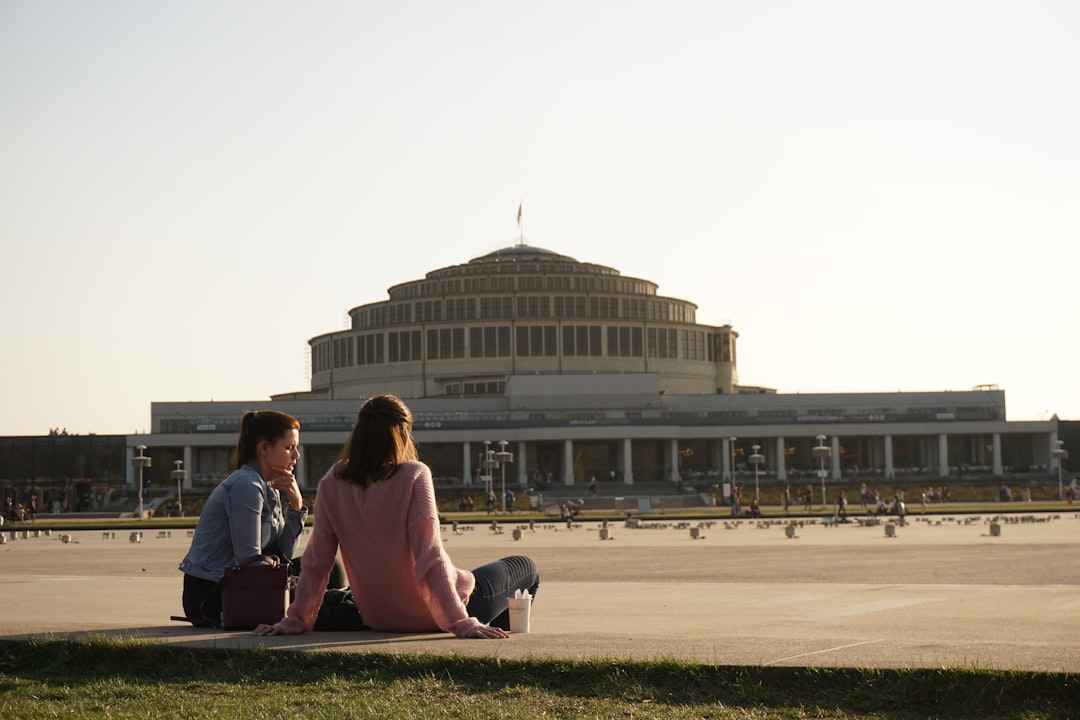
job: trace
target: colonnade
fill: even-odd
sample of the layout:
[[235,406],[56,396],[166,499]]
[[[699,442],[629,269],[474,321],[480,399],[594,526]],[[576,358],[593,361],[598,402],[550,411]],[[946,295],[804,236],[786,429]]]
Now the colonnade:
[[[665,442],[663,476],[672,482],[681,481],[680,443],[708,440],[711,444],[711,460],[722,481],[733,481],[736,443],[744,453],[751,438],[758,439],[769,475],[780,481],[788,480],[791,470],[786,464],[793,447],[800,447],[805,455],[808,438],[815,438],[800,432],[795,443],[789,443],[786,435],[757,435],[753,428],[739,428],[744,432],[741,443],[733,436],[705,438],[614,438],[603,440],[596,438],[580,438],[581,442],[618,442],[615,458],[622,482],[629,485],[635,482],[633,452],[634,442]],[[865,451],[875,468],[879,468],[885,480],[896,478],[894,442],[899,437],[915,439],[919,455],[926,460],[923,470],[941,477],[950,475],[949,433],[904,433],[901,437],[890,434],[872,435],[861,433],[846,437],[863,439]],[[1052,449],[1057,448],[1057,430],[1046,432],[1016,433],[1031,444],[1032,464],[1056,473],[1059,460],[1053,456]],[[989,470],[994,477],[1002,477],[1005,473],[1002,432],[987,433],[956,433],[969,438],[980,454],[983,450],[982,445],[989,438]],[[517,461],[507,468],[507,481],[526,488],[529,484],[529,466],[525,461],[531,442],[549,444],[554,441],[520,439],[508,443],[508,450],[515,453]],[[554,442],[560,443],[561,468],[557,482],[567,485],[575,484],[574,450],[575,438],[565,438]],[[828,451],[824,469],[831,480],[840,480],[842,473],[841,434],[826,435]],[[461,443],[461,478],[466,485],[471,483],[482,443],[466,441]],[[185,468],[189,471],[183,483],[184,489],[192,489],[196,469],[192,464],[195,445],[184,445],[182,449]],[[133,467],[134,447],[127,447],[127,481],[133,485],[138,481]],[[304,488],[308,485],[306,466],[302,461],[296,471],[298,483]],[[813,469],[818,470],[820,459],[814,458]]]

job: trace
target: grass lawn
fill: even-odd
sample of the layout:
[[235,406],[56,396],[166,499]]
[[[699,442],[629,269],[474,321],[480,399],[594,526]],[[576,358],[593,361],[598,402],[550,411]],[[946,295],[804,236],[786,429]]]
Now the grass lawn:
[[264,650],[193,650],[152,643],[95,638],[79,643],[61,640],[0,641],[0,717],[5,718],[342,718],[665,718],[886,718],[900,720],[920,718],[1080,718],[1080,677],[1066,674],[1001,672],[979,669],[910,671],[709,666],[659,659],[651,662],[534,660],[518,661],[453,656],[323,653]]

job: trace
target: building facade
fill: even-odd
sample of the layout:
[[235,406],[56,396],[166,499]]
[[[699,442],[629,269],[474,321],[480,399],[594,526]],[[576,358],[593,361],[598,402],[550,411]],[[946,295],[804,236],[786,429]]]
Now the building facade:
[[621,276],[617,270],[525,245],[515,245],[461,264],[429,272],[424,279],[390,287],[387,300],[352,308],[350,328],[311,339],[311,397],[340,399],[392,393],[404,398],[502,396],[509,376],[533,374],[550,375],[649,373],[657,375],[662,392],[678,394],[729,394],[736,391],[735,333],[730,326],[715,327],[696,324],[696,304],[658,295],[654,282]]
[[788,482],[824,476],[835,480],[853,473],[890,479],[912,475],[943,479],[965,473],[999,478],[1017,472],[1055,473],[1058,422],[1007,422],[1004,391],[988,385],[963,392],[837,394],[779,394],[767,388],[747,388],[737,384],[736,333],[731,326],[697,325],[694,303],[658,295],[655,283],[542,249],[516,245],[390,288],[386,300],[352,308],[350,328],[311,338],[311,389],[248,403],[152,403],[152,434],[129,437],[129,459],[137,445],[146,445],[157,466],[182,460],[190,485],[214,485],[228,470],[228,457],[243,410],[275,408],[300,418],[304,446],[299,475],[311,484],[332,464],[365,397],[390,392],[404,398],[413,412],[422,455],[440,482],[468,485],[476,483],[485,451],[495,448],[515,453],[508,480],[519,486],[586,483],[593,476],[632,485],[637,482],[729,482],[755,458],[767,479]]

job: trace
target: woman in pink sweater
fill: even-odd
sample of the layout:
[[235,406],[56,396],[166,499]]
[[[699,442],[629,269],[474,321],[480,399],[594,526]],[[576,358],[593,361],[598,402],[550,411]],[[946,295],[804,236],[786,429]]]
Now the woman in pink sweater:
[[506,557],[470,572],[454,567],[442,544],[430,469],[420,461],[411,433],[412,415],[404,403],[392,394],[370,398],[363,406],[339,460],[319,483],[312,536],[304,553],[296,596],[284,619],[273,625],[259,625],[253,632],[257,635],[298,634],[313,628],[339,547],[354,598],[364,623],[373,630],[388,632],[425,632],[443,630],[464,638],[508,638],[506,600],[518,590],[528,590],[534,598],[540,579],[532,559],[522,556]]

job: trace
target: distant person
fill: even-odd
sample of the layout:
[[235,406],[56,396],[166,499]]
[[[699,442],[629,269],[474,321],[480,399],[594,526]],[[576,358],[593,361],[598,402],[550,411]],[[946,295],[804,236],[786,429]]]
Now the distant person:
[[429,467],[420,462],[412,435],[413,416],[405,404],[395,396],[383,394],[365,402],[340,457],[321,481],[312,534],[303,556],[304,571],[300,576],[295,599],[284,618],[273,625],[258,625],[255,635],[297,634],[313,628],[333,561],[339,549],[353,590],[353,596],[366,626],[381,632],[426,632],[442,630],[464,638],[508,638],[507,600],[520,590],[536,595],[540,579],[532,559],[521,556],[503,558],[470,572],[456,568],[442,545],[439,516]]
[[808,512],[812,510],[813,494],[813,489],[812,485],[808,484],[805,491],[804,500],[804,510]]
[[589,480],[587,486],[587,494],[590,494],[597,497],[598,491],[598,483],[595,475],[592,475]]
[[[269,563],[273,557],[282,562],[292,562],[307,513],[294,473],[299,457],[299,421],[284,413],[269,410],[248,412],[243,415],[233,459],[233,472],[211,492],[200,515],[189,551],[180,564],[184,577],[182,602],[186,618],[196,626],[217,627],[221,620],[221,590],[219,584],[225,568],[251,561]],[[345,580],[340,571],[336,577],[339,584]]]
[[791,494],[790,485],[786,485],[781,496],[781,501],[782,509],[785,515],[789,514],[791,499]]
[[846,490],[841,489],[838,496],[836,506],[836,517],[839,522],[847,522],[847,503]]
[[507,489],[505,495],[506,508],[508,512],[513,513],[514,511],[514,505],[516,500],[516,496],[512,489]]

